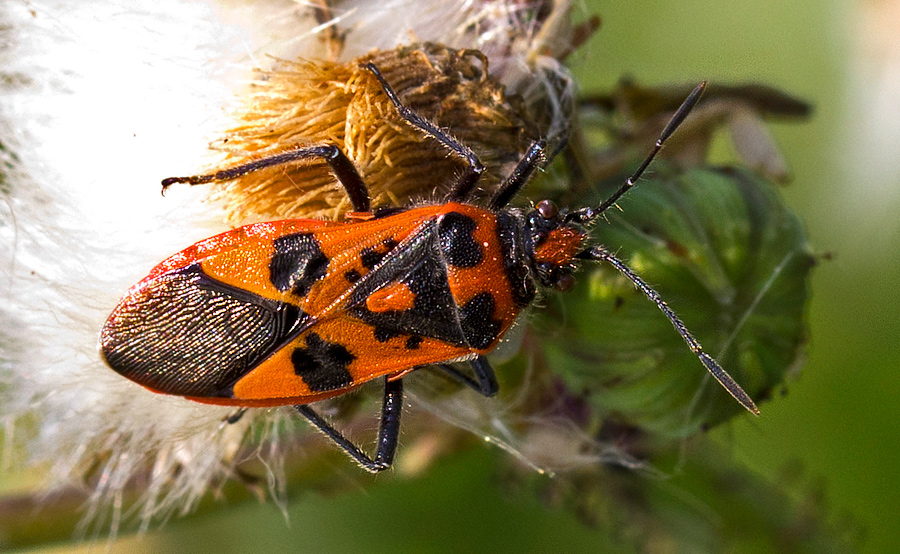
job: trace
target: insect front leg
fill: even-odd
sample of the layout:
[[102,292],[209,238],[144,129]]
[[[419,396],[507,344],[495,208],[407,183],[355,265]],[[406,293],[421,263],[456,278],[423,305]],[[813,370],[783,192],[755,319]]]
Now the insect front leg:
[[467,167],[446,199],[452,201],[465,200],[483,174],[485,169],[475,153],[468,147],[430,121],[416,113],[408,107],[403,105],[396,93],[375,65],[370,62],[362,66],[372,73],[379,81],[385,93],[397,109],[401,117],[428,136],[432,137],[446,147],[450,151],[466,161]]
[[402,379],[390,380],[385,377],[385,388],[375,457],[371,458],[311,408],[307,405],[297,405],[293,407],[365,469],[370,472],[377,473],[389,468],[392,464],[397,447],[402,409],[403,390]]
[[499,188],[491,200],[489,206],[492,209],[498,210],[504,208],[509,202],[521,189],[528,181],[535,170],[543,165],[548,159],[545,154],[546,146],[546,142],[541,140],[534,142],[521,160]]
[[328,163],[337,179],[346,191],[356,212],[370,212],[370,199],[367,187],[352,162],[336,145],[321,145],[321,146],[301,147],[209,174],[184,177],[172,177],[162,180],[162,192],[172,185],[178,183],[195,185],[232,180],[253,172],[276,166],[293,164],[302,161],[320,159]]

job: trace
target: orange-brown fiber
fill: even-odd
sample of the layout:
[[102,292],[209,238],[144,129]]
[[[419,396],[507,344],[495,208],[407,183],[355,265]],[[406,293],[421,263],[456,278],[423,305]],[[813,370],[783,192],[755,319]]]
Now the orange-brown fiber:
[[[473,149],[487,168],[480,187],[490,191],[514,166],[537,135],[519,98],[507,95],[503,86],[487,74],[488,61],[479,51],[451,49],[441,45],[427,43],[371,53],[346,63],[318,61],[279,62],[276,69],[261,72],[243,106],[235,114],[240,123],[212,146],[228,154],[217,170],[277,154],[301,146],[336,144],[348,155],[368,186],[373,205],[403,205],[415,199],[440,199],[464,168],[464,162],[402,119],[372,74],[359,66],[367,61],[375,64],[408,107],[428,118]],[[230,221],[237,224],[264,220],[309,217],[335,218],[352,209],[346,194],[325,162],[312,161],[260,170],[223,184],[218,196],[223,200]]]

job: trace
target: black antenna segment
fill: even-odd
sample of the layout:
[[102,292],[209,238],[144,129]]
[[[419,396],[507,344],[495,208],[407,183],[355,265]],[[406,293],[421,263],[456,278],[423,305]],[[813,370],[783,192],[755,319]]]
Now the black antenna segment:
[[594,208],[588,207],[571,212],[567,217],[567,221],[575,221],[579,223],[589,223],[613,205],[629,190],[634,186],[658,154],[666,141],[686,118],[699,101],[707,85],[706,80],[698,84],[679,107],[658,138],[653,148],[637,169],[626,181],[622,186],[598,207]]

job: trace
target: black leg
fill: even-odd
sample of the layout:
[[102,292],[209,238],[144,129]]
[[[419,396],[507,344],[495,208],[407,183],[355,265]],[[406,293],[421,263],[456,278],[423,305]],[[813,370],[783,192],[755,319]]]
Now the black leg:
[[226,418],[225,421],[229,424],[234,424],[238,422],[243,416],[247,410],[246,408],[240,408],[240,409]]
[[[519,162],[512,172],[498,189],[492,198],[489,205],[491,209],[498,210],[504,208],[529,180],[533,174],[535,170],[543,167],[552,160],[565,148],[569,136],[560,133],[547,140],[540,140],[533,142],[523,158]],[[553,147],[548,154],[548,143]]]
[[527,152],[494,195],[489,204],[490,208],[495,210],[504,208],[508,203],[521,189],[526,184],[533,173],[545,160],[545,155],[546,142],[541,140],[533,143]]
[[477,380],[460,371],[455,367],[449,364],[438,364],[437,367],[467,386],[487,397],[491,397],[497,394],[499,388],[494,371],[485,357],[480,355],[469,362],[477,379]]
[[392,381],[385,377],[385,389],[375,457],[371,458],[357,446],[344,436],[307,405],[298,405],[293,407],[365,469],[370,472],[376,473],[389,468],[393,461],[398,442],[403,393],[402,379],[397,379]]
[[262,169],[280,165],[290,164],[309,159],[321,159],[328,163],[338,180],[347,192],[355,211],[360,212],[370,212],[370,202],[367,187],[353,164],[337,146],[329,145],[321,146],[303,147],[267,157],[211,174],[186,177],[175,177],[167,178],[162,181],[162,193],[171,185],[178,183],[186,183],[192,185],[203,184],[216,181],[228,181]]
[[485,169],[475,153],[467,146],[443,131],[433,123],[422,117],[401,103],[395,92],[375,65],[367,62],[363,67],[372,73],[379,81],[385,93],[397,109],[401,117],[428,136],[432,137],[453,153],[464,159],[467,163],[467,167],[446,199],[452,201],[465,200],[480,178]]

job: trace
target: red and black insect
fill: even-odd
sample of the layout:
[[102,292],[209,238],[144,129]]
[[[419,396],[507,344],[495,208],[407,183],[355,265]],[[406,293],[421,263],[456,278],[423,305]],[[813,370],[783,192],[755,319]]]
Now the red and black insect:
[[[248,225],[199,242],[163,261],[126,293],[103,327],[100,338],[101,354],[115,371],[155,392],[182,396],[198,402],[246,407],[292,405],[367,470],[375,473],[391,466],[397,444],[402,403],[402,377],[427,365],[444,371],[488,397],[499,390],[494,373],[486,358],[542,287],[566,290],[573,282],[573,274],[581,260],[608,261],[657,304],[713,376],[748,410],[759,413],[751,399],[706,352],[654,290],[602,246],[588,246],[587,228],[637,181],[663,144],[701,97],[703,83],[685,100],[642,165],[622,187],[600,206],[561,211],[546,199],[530,210],[506,207],[545,159],[546,142],[536,141],[484,208],[469,203],[484,168],[473,151],[403,105],[375,66],[365,66],[376,77],[404,120],[466,161],[466,169],[443,202],[427,206],[371,210],[367,188],[351,161],[334,145],[304,147],[209,175],[165,179],[162,186],[226,181],[263,168],[317,159],[326,161],[347,192],[356,212],[350,221],[286,220]],[[375,457],[369,456],[324,420],[309,404],[345,393],[379,376],[386,383]],[[475,377],[454,367],[451,362],[466,362]]]

